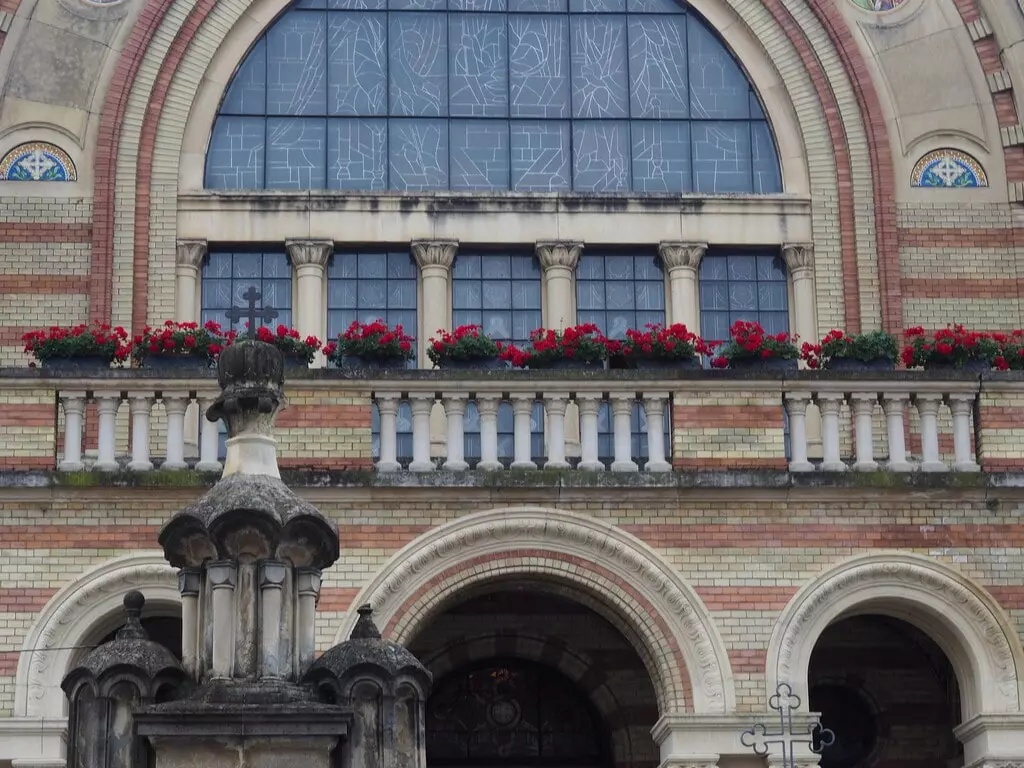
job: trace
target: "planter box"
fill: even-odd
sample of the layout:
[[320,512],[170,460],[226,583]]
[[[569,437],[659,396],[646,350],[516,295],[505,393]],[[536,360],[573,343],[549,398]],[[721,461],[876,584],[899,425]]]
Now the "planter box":
[[895,369],[895,364],[893,360],[885,359],[878,359],[866,362],[855,358],[833,358],[827,363],[826,370],[840,372],[866,372],[891,371]]
[[356,356],[344,356],[339,367],[343,370],[404,370],[408,368],[408,360],[404,358],[364,358]]
[[567,358],[555,360],[550,364],[538,367],[530,366],[529,370],[574,370],[578,371],[603,370],[607,367],[604,361],[590,362]]
[[90,376],[110,369],[110,361],[100,356],[84,356],[68,358],[50,358],[40,361],[40,367],[46,372],[64,376]]
[[794,373],[798,371],[798,361],[795,359],[785,359],[773,357],[771,358],[742,358],[730,361],[728,366],[730,370],[745,371],[758,371],[771,372]]
[[925,370],[946,371],[985,372],[991,370],[991,365],[988,361],[982,360],[967,360],[962,368],[956,368],[952,361],[945,361],[929,363],[924,368]]
[[145,357],[142,362],[142,369],[149,371],[163,373],[173,373],[184,374],[193,373],[199,375],[206,375],[211,370],[211,362],[207,356],[175,355],[155,355]]
[[484,359],[464,360],[443,360],[439,363],[438,368],[444,370],[504,370],[510,366],[507,362],[498,358],[482,358]]
[[687,360],[674,360],[658,359],[638,358],[630,361],[629,367],[635,370],[662,371],[700,370],[701,366],[700,359],[695,357]]

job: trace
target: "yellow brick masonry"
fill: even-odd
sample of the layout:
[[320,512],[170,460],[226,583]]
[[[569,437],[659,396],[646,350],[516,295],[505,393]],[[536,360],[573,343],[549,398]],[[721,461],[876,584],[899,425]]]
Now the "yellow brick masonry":
[[980,419],[979,446],[980,461],[984,469],[992,471],[1018,470],[1024,466],[1022,451],[1024,444],[1024,393],[1001,390],[997,384],[992,381],[981,394],[979,404]]
[[56,437],[56,427],[52,416],[56,411],[56,389],[40,387],[30,390],[0,391],[0,468],[41,468],[46,459],[54,455]]
[[713,390],[676,392],[673,397],[673,463],[680,468],[700,466],[714,468],[762,467],[781,466],[779,458],[784,456],[784,437],[781,398],[777,392],[720,385]]

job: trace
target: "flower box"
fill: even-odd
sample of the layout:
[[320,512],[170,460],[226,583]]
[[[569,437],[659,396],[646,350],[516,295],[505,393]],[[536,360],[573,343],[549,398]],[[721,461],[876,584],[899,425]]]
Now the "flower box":
[[758,322],[736,321],[730,329],[731,339],[718,352],[711,362],[712,367],[718,369],[728,368],[736,370],[764,370],[792,372],[797,370],[797,359],[800,353],[788,333],[768,334]]
[[873,331],[868,333],[848,335],[840,330],[832,330],[817,344],[804,343],[801,348],[801,359],[806,360],[809,369],[823,369],[835,371],[860,372],[893,370],[898,353],[896,338],[883,331]]
[[345,332],[340,335],[337,340],[324,346],[323,350],[329,361],[344,370],[369,369],[404,369],[415,355],[413,338],[405,334],[402,325],[396,325],[393,329],[381,320],[365,324],[353,322]]
[[794,359],[789,359],[773,357],[763,358],[742,357],[729,361],[728,369],[742,371],[752,371],[794,373],[798,371],[798,361]]
[[45,330],[30,331],[22,337],[25,352],[30,354],[44,367],[50,370],[75,371],[89,369],[93,371],[109,368],[112,362],[121,366],[131,353],[127,332],[121,327],[112,327],[106,324],[90,326],[81,324],[73,327],[52,326]]
[[368,358],[355,355],[346,355],[339,361],[339,367],[343,370],[349,371],[356,370],[403,370],[408,368],[408,359],[404,358],[386,357],[379,358],[371,357]]
[[906,334],[908,343],[900,355],[906,368],[923,368],[927,370],[956,370],[985,371],[991,369],[1003,352],[999,342],[991,334],[969,331],[959,324],[935,331],[930,340],[926,335],[924,329],[920,326],[907,329]]
[[506,367],[505,361],[498,358],[503,347],[483,332],[479,325],[463,325],[450,332],[439,329],[436,337],[430,339],[427,351],[428,356],[432,363],[439,368],[462,369],[489,369]]
[[540,328],[530,332],[530,348],[521,350],[513,345],[505,346],[501,352],[501,359],[509,361],[515,368],[546,369],[579,369],[589,367],[604,368],[609,356],[609,343],[595,324],[581,324],[560,331]]
[[609,354],[621,360],[627,368],[646,370],[675,370],[700,368],[700,360],[698,355],[708,353],[709,348],[705,342],[687,329],[685,325],[677,323],[667,327],[657,324],[647,324],[644,331],[632,329],[626,331],[626,337],[624,341],[608,340]]
[[155,355],[145,359],[141,369],[158,373],[171,373],[205,375],[211,371],[213,364],[212,359],[208,356],[180,355]]
[[71,376],[88,377],[110,369],[111,365],[110,360],[97,355],[87,355],[78,357],[56,357],[46,358],[40,361],[41,368],[47,373],[51,373],[60,376]]
[[894,361],[890,359],[878,358],[869,361],[865,361],[854,358],[834,358],[828,362],[824,369],[837,372],[872,372],[893,371],[895,367]]

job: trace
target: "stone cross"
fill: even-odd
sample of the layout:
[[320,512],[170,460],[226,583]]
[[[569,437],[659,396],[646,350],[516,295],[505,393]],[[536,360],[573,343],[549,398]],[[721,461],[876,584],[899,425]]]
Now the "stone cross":
[[247,335],[251,339],[256,337],[256,320],[261,319],[266,323],[278,317],[278,311],[269,306],[265,306],[261,309],[256,309],[256,303],[263,295],[253,286],[249,286],[242,298],[248,302],[248,308],[231,307],[226,313],[226,317],[234,323],[244,318],[249,320]]
[[793,711],[800,707],[801,701],[788,684],[780,682],[774,695],[769,698],[769,707],[779,713],[779,728],[771,731],[762,723],[756,723],[753,727],[742,734],[741,741],[745,746],[752,748],[758,756],[768,756],[771,745],[781,745],[783,768],[796,768],[795,746],[802,744],[809,745],[812,752],[817,753],[835,743],[835,734],[817,721],[808,724],[806,732],[795,731],[792,716]]

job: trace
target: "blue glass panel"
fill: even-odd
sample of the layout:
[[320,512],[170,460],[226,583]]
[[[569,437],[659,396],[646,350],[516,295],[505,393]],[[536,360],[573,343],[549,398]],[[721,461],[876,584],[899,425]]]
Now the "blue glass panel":
[[568,19],[564,17],[542,16],[509,16],[509,82],[511,101],[511,115],[515,117],[560,118],[569,117],[569,68]]
[[297,0],[294,6],[296,8],[308,10],[320,10],[325,9],[327,0]]
[[215,124],[207,156],[206,171],[206,186],[213,189],[258,189],[263,187],[263,179],[265,156],[265,127],[263,118],[218,117]]
[[506,116],[508,112],[507,24],[505,17],[482,14],[456,14],[449,18],[450,74],[450,115],[455,116],[477,117],[492,116]]
[[744,118],[749,117],[749,84],[733,57],[715,35],[702,24],[692,23],[688,25],[688,41],[690,88],[690,111],[692,117],[713,119]]
[[573,147],[574,151],[573,188],[580,191],[601,192],[620,192],[629,190],[630,147],[629,142],[629,124],[624,121],[578,121],[573,124]]
[[328,121],[327,128],[328,156],[328,187],[332,189],[353,190],[384,190],[387,186],[387,121],[383,119],[334,119]]
[[508,125],[506,121],[490,120],[453,120],[451,124],[451,188],[458,190],[506,190],[509,186],[509,146]]
[[417,279],[418,269],[410,253],[406,252],[388,253],[387,266],[387,274],[389,279],[406,279],[415,281]]
[[241,65],[232,80],[221,108],[221,114],[250,114],[263,115],[266,111],[266,45],[265,38],[260,38]]
[[633,190],[643,193],[678,193],[691,191],[690,146],[690,125],[684,122],[645,122],[632,124],[632,156]]
[[321,118],[270,118],[267,124],[267,153],[266,188],[298,190],[305,189],[322,189],[326,187],[326,121]]
[[778,193],[782,191],[782,183],[780,167],[773,137],[768,123],[760,122],[751,123],[751,147],[753,170],[753,186],[752,191],[756,194],[767,194]]
[[439,116],[445,114],[447,106],[447,56],[445,18],[442,14],[398,13],[390,16],[390,107],[392,115],[417,116]]
[[681,0],[627,0],[627,10],[632,13],[662,13],[685,14],[687,9]]
[[507,4],[506,0],[449,0],[449,10],[458,11],[503,12],[507,10]]
[[694,191],[700,193],[730,193],[751,192],[751,178],[750,131],[748,123],[706,123],[694,122],[692,129]]
[[753,119],[765,120],[766,118],[757,95],[752,89],[749,96],[750,106],[750,117]]
[[535,191],[552,192],[571,189],[570,170],[570,126],[569,122],[513,121],[511,125],[512,175],[512,188],[517,191]]
[[387,8],[387,0],[327,0],[328,8],[332,10],[338,9],[339,10],[351,9],[358,10],[382,10]]
[[305,12],[284,14],[267,32],[267,113],[271,115],[323,115],[326,110],[326,13]]
[[385,14],[373,13],[329,14],[328,71],[330,113],[334,115],[385,115],[387,107],[387,36]]
[[620,13],[625,11],[625,0],[570,0],[570,11],[574,13]]
[[412,119],[392,119],[389,126],[390,185],[392,189],[412,191],[448,188],[448,123],[444,120]]
[[627,73],[627,49],[626,20],[624,16],[571,16],[572,107],[574,117],[590,118],[611,117],[628,117],[629,103]]
[[551,12],[554,13],[564,13],[567,9],[567,0],[509,0],[509,11],[514,12],[539,13]]
[[629,18],[629,62],[631,111],[632,117],[653,118],[684,118],[688,116],[688,96],[686,42],[686,18],[682,16],[662,16],[658,17]]
[[388,7],[392,10],[443,10],[445,7],[445,0],[388,0]]

